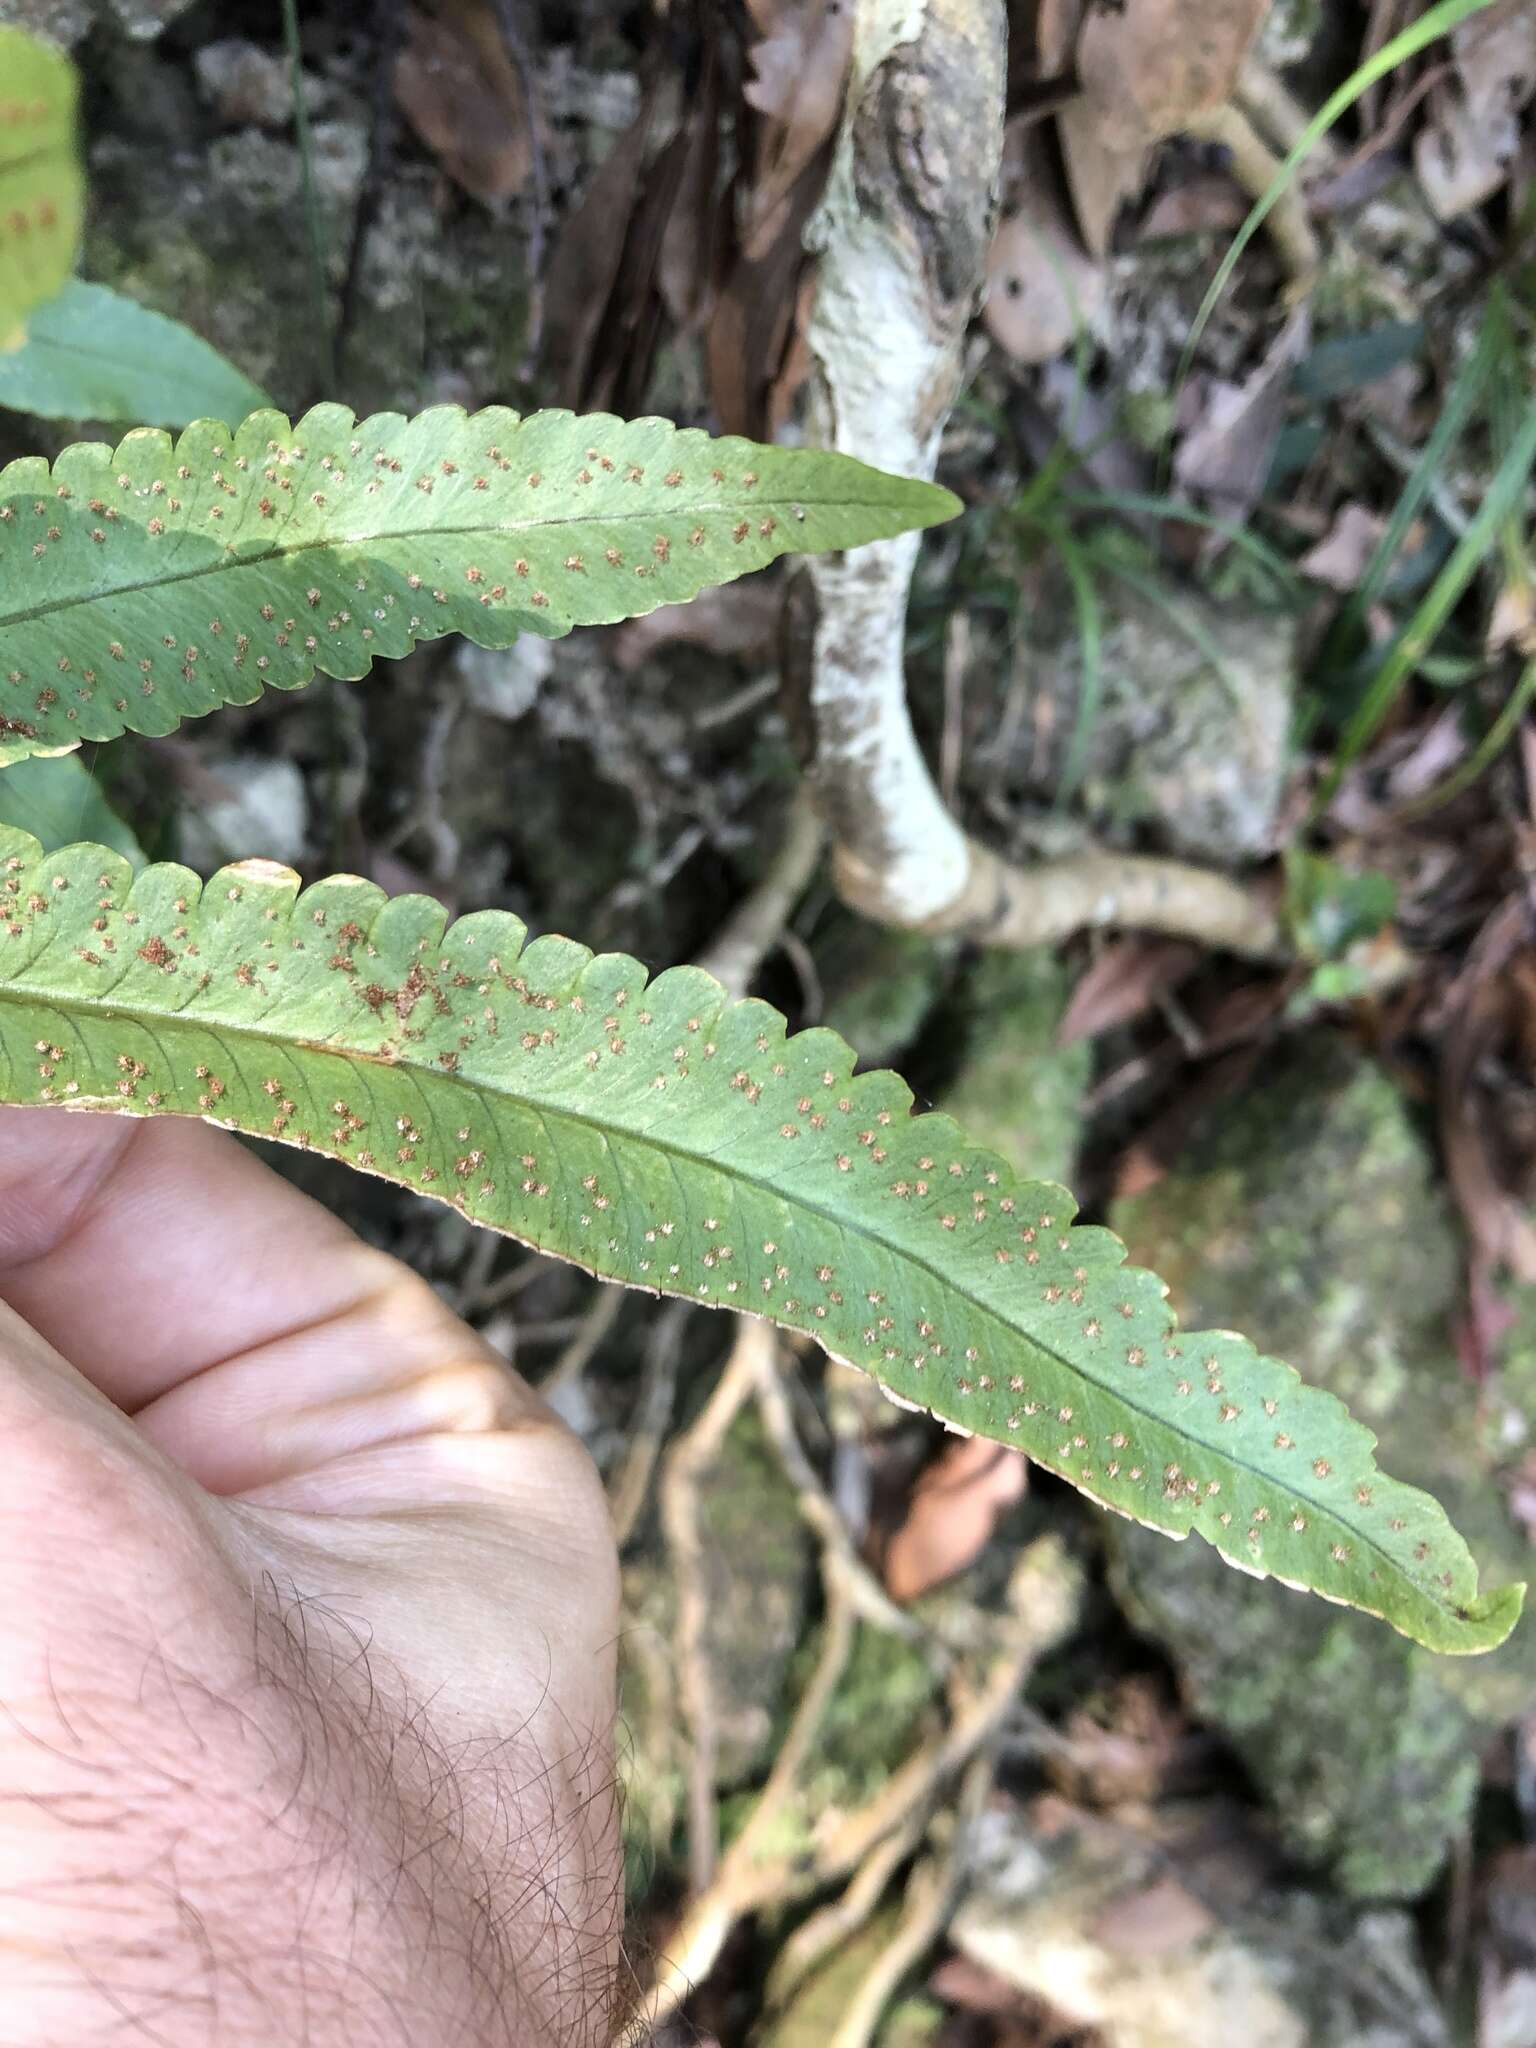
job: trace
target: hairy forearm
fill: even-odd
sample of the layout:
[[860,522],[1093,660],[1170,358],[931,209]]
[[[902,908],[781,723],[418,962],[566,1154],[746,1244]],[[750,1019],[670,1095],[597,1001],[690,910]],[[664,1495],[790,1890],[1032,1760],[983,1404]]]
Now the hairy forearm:
[[619,1906],[612,1894],[612,1765],[604,1746],[574,1733],[566,1755],[534,1755],[516,1736],[466,1749],[424,1704],[407,1699],[356,1633],[312,1604],[274,1599],[255,1610],[248,1644],[201,1647],[197,1668],[136,1636],[103,1644],[97,1670],[51,1670],[29,1697],[0,1700],[8,1783],[0,1779],[0,2038],[8,2048],[91,2048],[92,2043],[294,2048],[590,2048],[605,2039]]

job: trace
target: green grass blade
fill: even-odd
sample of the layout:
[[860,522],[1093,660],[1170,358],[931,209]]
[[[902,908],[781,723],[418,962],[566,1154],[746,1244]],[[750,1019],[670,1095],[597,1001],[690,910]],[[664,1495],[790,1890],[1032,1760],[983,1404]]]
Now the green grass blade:
[[29,457],[0,470],[0,762],[130,730],[159,734],[221,705],[307,684],[317,673],[354,680],[423,640],[458,631],[484,647],[505,647],[527,630],[550,636],[638,615],[761,567],[784,553],[846,548],[953,517],[960,501],[937,485],[889,476],[841,455],[719,439],[665,421],[438,407],[408,420],[392,413],[357,422],[345,407],[321,404],[293,426],[278,412],[256,412],[232,433],[218,421],[199,421],[178,438],[142,429],[118,445],[77,443],[51,465]]
[[1213,533],[1241,551],[1265,571],[1286,597],[1299,598],[1302,594],[1301,582],[1291,564],[1272,546],[1248,528],[1164,495],[1127,492],[1088,493],[1068,492],[1059,499],[1062,512],[1102,513],[1126,518],[1147,517],[1171,523],[1188,524]]
[[1395,808],[1393,817],[1410,822],[1429,815],[1469,790],[1496,760],[1513,737],[1536,695],[1536,660],[1528,663],[1491,726],[1471,754],[1430,791]]
[[1316,664],[1323,675],[1345,662],[1370,608],[1379,598],[1413,523],[1418,516],[1475,410],[1481,405],[1500,346],[1497,333],[1498,298],[1491,300],[1474,348],[1453,381],[1445,403],[1398,498],[1389,521],[1358,584],[1325,637]]
[[1536,456],[1536,409],[1534,405],[1494,476],[1478,512],[1409,621],[1397,637],[1354,714],[1345,726],[1335,760],[1316,798],[1317,807],[1327,803],[1343,775],[1372,738],[1400,688],[1418,667],[1498,540],[1500,528],[1524,494]]
[[1375,82],[1497,0],[1440,0],[1418,19],[1394,37],[1348,77],[1307,124],[1262,197],[1254,205],[1230,245],[1201,304],[1175,378],[1176,389],[1186,381],[1203,333],[1245,250],[1294,179],[1314,146]]
[[1522,1588],[1479,1594],[1473,1560],[1435,1502],[1376,1470],[1373,1438],[1331,1397],[1231,1333],[1179,1333],[1154,1275],[1126,1268],[1122,1244],[1101,1228],[1075,1228],[1064,1190],[1022,1178],[943,1115],[913,1115],[911,1094],[894,1074],[853,1075],[853,1054],[826,1029],[787,1036],[783,1019],[760,1001],[734,1003],[700,970],[676,968],[650,981],[636,961],[526,932],[503,911],[447,920],[440,906],[341,875],[301,892],[297,875],[268,862],[241,862],[203,885],[185,868],[156,865],[134,879],[124,861],[89,845],[45,855],[24,835],[0,832],[0,1100],[150,1114],[185,1114],[327,1154],[449,1203],[467,1217],[624,1283],[773,1319],[877,1377],[893,1395],[964,1429],[1020,1448],[1107,1506],[1176,1537],[1199,1534],[1236,1564],[1373,1613],[1441,1652],[1492,1649],[1518,1617]]

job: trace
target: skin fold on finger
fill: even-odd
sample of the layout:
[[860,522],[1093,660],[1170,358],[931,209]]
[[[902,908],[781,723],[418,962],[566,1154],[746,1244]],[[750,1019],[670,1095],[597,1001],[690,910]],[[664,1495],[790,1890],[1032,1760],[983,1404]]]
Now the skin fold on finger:
[[147,1122],[55,1111],[0,1111],[0,1297],[201,1484],[220,1494],[253,1489],[399,1438],[559,1426],[543,1402],[413,1274],[360,1239],[227,1135],[180,1119]]

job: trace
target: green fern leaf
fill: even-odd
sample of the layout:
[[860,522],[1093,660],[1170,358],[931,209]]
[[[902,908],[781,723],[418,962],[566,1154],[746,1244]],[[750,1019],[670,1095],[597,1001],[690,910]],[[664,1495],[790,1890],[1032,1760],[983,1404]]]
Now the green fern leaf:
[[718,439],[662,421],[437,408],[417,416],[381,415],[359,423],[345,407],[318,405],[293,428],[280,413],[256,412],[232,434],[218,422],[197,422],[178,439],[140,429],[119,445],[75,444],[51,465],[25,457],[0,472],[0,762],[129,729],[158,734],[220,705],[306,684],[318,673],[352,680],[426,639],[457,630],[484,647],[506,647],[524,630],[548,635],[634,616],[763,566],[785,552],[844,548],[951,517],[959,501],[938,486],[889,476],[843,456]]
[[893,1074],[853,1075],[849,1048],[825,1029],[787,1037],[783,1019],[759,1001],[732,1003],[702,971],[678,967],[650,982],[636,961],[525,932],[506,912],[472,913],[449,926],[439,906],[342,875],[308,888],[276,864],[245,861],[202,884],[183,867],[155,865],[134,878],[125,862],[90,845],[44,855],[28,836],[0,831],[0,1098],[135,1113],[187,1114],[328,1154],[450,1203],[469,1217],[621,1282],[773,1318],[877,1376],[893,1395],[965,1429],[1017,1447],[1109,1507],[1177,1537],[1198,1532],[1235,1564],[1366,1610],[1441,1652],[1484,1651],[1514,1626],[1523,1588],[1478,1596],[1474,1563],[1433,1500],[1376,1472],[1372,1437],[1333,1399],[1231,1333],[1179,1334],[1154,1276],[1125,1268],[1121,1243],[1100,1228],[1074,1228],[1063,1190],[1022,1180],[942,1115],[913,1116],[909,1092]]
[[75,124],[78,82],[68,57],[18,28],[0,24],[0,351],[21,341],[29,312],[61,289],[74,263],[83,209],[84,182],[76,144]]
[[179,427],[211,412],[245,413],[271,403],[266,394],[222,355],[184,325],[106,287],[75,278],[35,312],[22,346],[0,357],[0,405],[48,419],[148,422]]

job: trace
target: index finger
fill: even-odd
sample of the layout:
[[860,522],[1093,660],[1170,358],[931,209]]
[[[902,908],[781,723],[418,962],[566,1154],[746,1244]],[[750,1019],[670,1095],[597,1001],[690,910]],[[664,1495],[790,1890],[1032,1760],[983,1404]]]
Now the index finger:
[[131,1413],[206,1486],[228,1492],[266,1483],[313,1457],[423,1430],[554,1425],[547,1406],[409,1270],[374,1248],[226,1134],[183,1118],[141,1119],[50,1109],[0,1109],[0,1295],[117,1406]]

